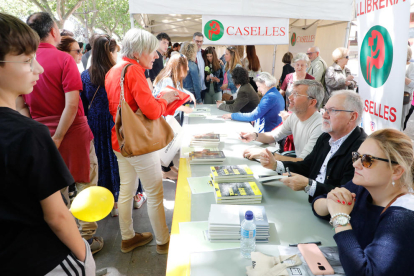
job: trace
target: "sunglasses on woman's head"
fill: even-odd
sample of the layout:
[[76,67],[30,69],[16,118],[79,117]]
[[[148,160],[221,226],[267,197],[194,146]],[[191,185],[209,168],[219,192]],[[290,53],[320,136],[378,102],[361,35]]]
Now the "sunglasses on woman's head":
[[[375,157],[371,155],[366,154],[362,154],[362,155],[357,152],[352,152],[352,162],[354,162],[358,160],[359,159],[361,159],[361,163],[365,168],[369,168],[372,166],[373,162],[373,160],[377,160],[386,162],[390,162],[390,160],[381,158]],[[397,162],[393,161],[391,161],[391,163],[395,164],[399,164]]]

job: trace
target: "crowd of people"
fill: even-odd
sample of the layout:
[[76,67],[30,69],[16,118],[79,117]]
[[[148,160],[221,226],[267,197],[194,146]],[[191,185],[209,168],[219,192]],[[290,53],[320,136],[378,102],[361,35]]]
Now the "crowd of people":
[[[0,13],[0,139],[0,184],[3,191],[0,195],[0,221],[7,226],[1,229],[0,257],[4,264],[2,274],[7,275],[95,275],[94,255],[104,247],[104,239],[95,236],[98,223],[75,220],[68,209],[77,193],[89,187],[98,185],[106,187],[113,193],[115,200],[112,216],[118,217],[122,239],[120,250],[125,253],[149,243],[154,237],[150,232],[136,233],[133,225],[132,210],[147,202],[149,219],[155,234],[157,254],[168,254],[170,236],[165,217],[162,179],[177,180],[178,170],[172,163],[162,167],[158,151],[126,158],[121,152],[119,139],[115,126],[122,96],[133,112],[141,111],[150,121],[166,116],[167,105],[179,99],[177,90],[189,95],[192,104],[216,104],[218,109],[229,112],[222,118],[248,122],[254,126],[254,132],[240,132],[243,142],[257,141],[267,144],[284,141],[281,148],[275,152],[260,148],[247,148],[242,154],[244,158],[259,160],[263,167],[284,174],[291,172],[291,176],[280,180],[290,189],[306,193],[316,216],[330,221],[334,228],[341,262],[347,275],[401,275],[410,269],[410,257],[414,252],[414,241],[410,236],[414,228],[413,164],[414,154],[411,138],[399,131],[390,129],[379,130],[368,136],[360,126],[363,104],[361,98],[354,90],[356,83],[346,65],[349,58],[347,48],[338,48],[332,53],[333,63],[329,68],[321,57],[319,47],[312,47],[305,53],[283,55],[283,73],[279,83],[271,73],[263,72],[254,46],[246,46],[246,58],[243,46],[228,46],[220,59],[214,47],[203,49],[204,35],[196,31],[191,42],[171,44],[171,38],[164,32],[156,36],[142,29],[131,29],[125,35],[120,46],[109,35],[93,35],[84,49],[66,30],[62,34],[49,13],[39,12],[28,16],[26,24],[16,17]],[[408,52],[405,86],[411,98],[414,85],[410,48]],[[173,115],[182,124],[183,113],[191,113],[194,109],[184,105],[177,108]],[[289,140],[295,156],[287,156],[282,153]],[[403,119],[412,115],[406,105]],[[78,66],[81,62],[85,69],[80,75]],[[123,77],[124,68],[129,65]]]

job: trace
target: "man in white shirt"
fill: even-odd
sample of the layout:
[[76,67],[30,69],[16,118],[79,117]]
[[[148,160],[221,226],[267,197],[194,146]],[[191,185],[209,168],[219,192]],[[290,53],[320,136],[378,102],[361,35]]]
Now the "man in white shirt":
[[311,64],[307,71],[308,74],[312,75],[315,79],[315,80],[321,82],[324,86],[324,80],[327,67],[327,65],[325,61],[319,56],[320,51],[318,47],[314,46],[314,47],[309,48],[306,54],[307,54],[311,62]]
[[367,136],[363,129],[358,126],[361,120],[361,116],[363,109],[363,103],[359,95],[350,90],[340,90],[334,92],[326,104],[323,116],[322,130],[324,133],[318,139],[311,153],[302,161],[295,162],[287,161],[277,161],[268,150],[260,156],[261,163],[264,167],[275,170],[279,173],[289,172],[287,168],[292,172],[291,176],[280,180],[294,191],[305,191],[309,196],[309,202],[311,202],[318,196],[329,193],[332,189],[344,185],[352,179],[354,175],[354,169],[352,159],[352,152],[356,152]]
[[206,89],[205,82],[204,78],[205,78],[204,72],[205,68],[205,62],[204,64],[203,54],[204,50],[202,48],[204,36],[201,32],[195,32],[193,36],[193,42],[197,45],[198,49],[196,61],[197,64],[199,69],[199,73],[202,91]]
[[[272,143],[281,140],[289,135],[293,134],[295,149],[297,158],[285,156],[275,153],[274,158],[281,161],[299,161],[304,159],[312,150],[317,140],[322,133],[321,124],[322,126],[322,115],[318,112],[318,108],[324,97],[324,90],[321,84],[314,80],[306,80],[295,81],[292,93],[289,97],[290,102],[289,106],[289,110],[293,112],[281,125],[271,132],[259,133],[240,133],[244,141],[249,142],[255,140],[264,143]],[[243,154],[245,158],[252,159],[260,159],[262,152],[267,151],[260,148],[250,148],[245,150]]]

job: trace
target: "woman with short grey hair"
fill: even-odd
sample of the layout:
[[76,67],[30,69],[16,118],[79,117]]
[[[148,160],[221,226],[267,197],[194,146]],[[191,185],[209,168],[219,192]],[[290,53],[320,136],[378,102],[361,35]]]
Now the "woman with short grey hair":
[[[147,204],[149,218],[155,234],[157,246],[156,250],[158,254],[167,254],[169,245],[169,232],[166,222],[163,201],[163,190],[160,158],[157,151],[127,158],[120,153],[120,149],[115,128],[112,128],[112,147],[117,158],[120,177],[120,190],[118,202],[119,221],[122,239],[121,246],[121,251],[125,253],[131,251],[135,248],[149,243],[153,238],[151,232],[136,233],[133,226],[132,211],[133,199],[138,186],[137,178],[139,178],[147,194]],[[130,64],[126,72],[124,82],[124,89],[125,99],[135,113],[139,108],[148,119],[155,120],[161,117],[165,112],[168,104],[179,99],[175,92],[166,88],[163,96],[157,100],[153,97],[144,73],[146,69],[152,69],[153,63],[158,56],[157,50],[159,43],[158,39],[150,33],[141,29],[131,29],[126,34],[122,42],[122,53],[123,61],[117,64],[108,71],[105,80],[105,86],[107,93],[110,112],[115,122],[118,107],[120,102],[120,83],[121,73],[124,67]]]
[[354,90],[356,83],[353,79],[355,78],[351,74],[350,69],[346,67],[349,60],[349,56],[348,49],[340,47],[333,51],[332,56],[334,62],[326,71],[325,75],[325,79],[327,94],[324,100],[325,104],[333,91],[342,90]]
[[314,77],[306,73],[307,67],[309,63],[309,59],[307,55],[304,53],[298,53],[293,59],[294,66],[295,72],[287,75],[280,88],[280,93],[284,96],[286,105],[285,103],[286,111],[289,105],[289,99],[288,99],[293,90],[294,82],[305,79],[314,79]]

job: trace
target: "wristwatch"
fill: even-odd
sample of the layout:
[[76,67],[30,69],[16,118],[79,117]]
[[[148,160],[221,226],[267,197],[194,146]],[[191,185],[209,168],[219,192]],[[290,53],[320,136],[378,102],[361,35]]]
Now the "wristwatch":
[[336,217],[332,220],[333,229],[334,228],[336,228],[340,226],[345,226],[349,224],[350,223],[350,219],[348,215],[348,217],[346,216],[340,215]]
[[311,189],[313,183],[312,179],[309,179],[308,185],[304,188],[304,192],[307,194],[309,194],[309,190]]

